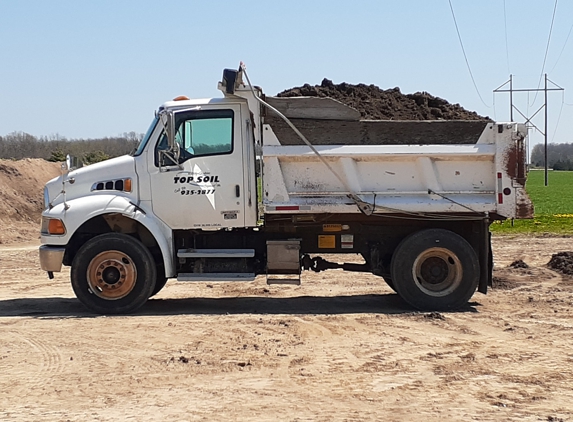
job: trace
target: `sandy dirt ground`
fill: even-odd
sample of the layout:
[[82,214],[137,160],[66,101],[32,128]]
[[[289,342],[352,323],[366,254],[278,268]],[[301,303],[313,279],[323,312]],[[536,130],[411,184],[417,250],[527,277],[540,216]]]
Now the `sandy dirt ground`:
[[[419,313],[410,308],[376,276],[335,271],[303,274],[302,286],[267,286],[264,277],[247,284],[170,283],[136,315],[111,317],[90,315],[74,297],[69,282],[69,270],[59,274],[51,281],[40,271],[35,244],[0,246],[0,421],[184,421],[188,420],[293,421],[370,420],[403,421],[483,420],[558,421],[573,420],[573,278],[552,271],[546,265],[554,252],[573,250],[573,238],[495,237],[494,242],[496,286],[488,295],[475,294],[466,310],[448,313]],[[510,263],[521,258],[530,268],[511,268]]]

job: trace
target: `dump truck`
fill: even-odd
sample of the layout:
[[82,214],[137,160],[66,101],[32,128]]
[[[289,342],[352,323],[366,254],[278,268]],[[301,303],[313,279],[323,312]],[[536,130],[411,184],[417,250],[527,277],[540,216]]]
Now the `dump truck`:
[[[376,122],[361,122],[355,110],[333,100],[321,98],[278,98],[265,96],[261,89],[251,84],[243,64],[237,69],[225,69],[218,85],[222,98],[196,99],[180,96],[158,108],[147,132],[132,154],[79,168],[70,159],[62,167],[62,175],[45,184],[41,229],[40,264],[51,279],[64,266],[71,266],[71,284],[79,301],[96,314],[132,313],[163,288],[169,278],[184,282],[249,282],[262,275],[269,284],[300,285],[302,272],[336,269],[369,273],[392,288],[408,305],[421,310],[447,310],[465,307],[476,290],[484,294],[492,283],[493,262],[489,227],[494,221],[532,217],[533,207],[525,192],[527,127],[517,123],[484,122],[475,141],[456,141],[424,143],[420,138],[392,143],[392,123],[380,121],[391,141],[377,142],[373,136],[363,141],[364,125],[376,133]],[[313,143],[312,131],[303,133],[292,121],[320,122],[321,142]],[[361,257],[361,262],[339,262],[333,257],[349,254]],[[290,129],[291,141],[279,134],[278,121]],[[357,126],[356,132],[339,128]],[[326,138],[328,127],[336,128]]]

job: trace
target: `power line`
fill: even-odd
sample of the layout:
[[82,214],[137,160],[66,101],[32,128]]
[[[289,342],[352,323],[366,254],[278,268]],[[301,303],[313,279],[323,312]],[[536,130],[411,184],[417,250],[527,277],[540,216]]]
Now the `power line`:
[[506,52],[507,66],[508,70],[508,74],[511,74],[510,68],[509,53],[508,43],[507,28],[506,6],[506,1],[504,0],[503,2],[504,18],[505,38]]
[[552,73],[555,68],[557,65],[564,51],[570,36],[573,30],[573,24],[572,24],[567,36],[564,44],[559,55],[557,60],[555,64],[549,73]]
[[[558,0],[555,0],[555,1],[552,18],[546,48],[541,72],[537,88],[539,89],[542,79],[543,75],[549,48],[552,31],[555,17]],[[537,97],[537,95],[539,91],[536,91],[532,106],[535,102]]]
[[458,26],[455,15],[451,0],[448,0],[454,22],[458,37],[462,50],[468,70],[473,83],[475,89],[480,99],[487,108],[491,108],[484,101],[480,93],[471,70],[467,56],[464,47]]

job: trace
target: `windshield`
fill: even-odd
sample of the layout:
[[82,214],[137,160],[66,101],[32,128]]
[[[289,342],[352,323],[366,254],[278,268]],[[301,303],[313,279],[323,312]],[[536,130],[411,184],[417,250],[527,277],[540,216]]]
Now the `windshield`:
[[137,148],[133,154],[133,156],[137,156],[141,154],[147,143],[157,124],[159,119],[158,115],[157,114],[151,123],[145,135],[141,141],[140,142]]

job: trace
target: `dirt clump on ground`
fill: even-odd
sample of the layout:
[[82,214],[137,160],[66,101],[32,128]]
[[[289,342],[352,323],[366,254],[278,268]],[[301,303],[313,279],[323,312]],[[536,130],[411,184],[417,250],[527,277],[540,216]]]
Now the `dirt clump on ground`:
[[492,281],[492,287],[493,289],[502,290],[511,290],[516,288],[520,286],[521,285],[514,280],[513,280],[508,277],[499,275],[494,275]]
[[549,268],[553,269],[562,273],[566,275],[573,275],[573,252],[561,252],[552,255],[551,259],[548,264]]
[[512,262],[509,266],[509,267],[514,268],[521,268],[525,269],[529,268],[529,265],[522,260],[520,259]]
[[43,208],[43,189],[46,182],[60,174],[60,164],[46,161],[42,159],[25,159],[16,161],[8,160],[0,160],[0,228],[0,244],[31,241],[38,239],[39,233],[40,216]]
[[336,85],[330,80],[325,78],[320,85],[305,84],[299,87],[294,87],[278,93],[276,97],[329,97],[337,100],[359,111],[362,119],[367,120],[469,120],[490,121],[490,118],[465,109],[460,104],[452,104],[444,99],[434,96],[426,92],[417,92],[413,94],[403,94],[398,87],[384,90],[374,85],[342,83]]

